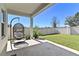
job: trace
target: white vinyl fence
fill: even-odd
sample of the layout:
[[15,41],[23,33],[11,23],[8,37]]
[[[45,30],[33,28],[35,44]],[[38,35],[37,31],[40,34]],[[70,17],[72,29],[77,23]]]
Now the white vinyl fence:
[[[63,27],[53,28],[50,27],[46,28],[39,28],[39,32],[44,35],[49,34],[58,34],[56,33],[63,34],[79,34],[79,27]],[[25,36],[30,34],[30,32],[29,28],[25,28],[24,32]],[[10,38],[10,31],[8,27],[8,38]],[[12,34],[13,36],[13,33]]]

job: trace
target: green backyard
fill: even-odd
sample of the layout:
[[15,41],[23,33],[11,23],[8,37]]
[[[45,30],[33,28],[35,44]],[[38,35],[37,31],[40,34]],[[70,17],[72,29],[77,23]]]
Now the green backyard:
[[50,41],[63,45],[71,48],[79,51],[79,35],[67,35],[61,34],[58,34],[54,35],[50,35],[42,36],[40,37]]

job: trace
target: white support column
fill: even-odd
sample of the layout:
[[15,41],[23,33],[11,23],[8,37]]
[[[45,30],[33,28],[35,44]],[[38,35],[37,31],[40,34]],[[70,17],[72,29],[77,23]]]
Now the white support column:
[[33,17],[30,17],[30,39],[33,39]]

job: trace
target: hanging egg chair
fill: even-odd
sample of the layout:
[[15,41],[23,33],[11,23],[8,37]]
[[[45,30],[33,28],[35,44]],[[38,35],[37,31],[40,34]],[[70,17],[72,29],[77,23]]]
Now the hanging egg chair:
[[17,40],[21,40],[24,36],[24,26],[20,23],[16,23],[13,27],[13,37]]

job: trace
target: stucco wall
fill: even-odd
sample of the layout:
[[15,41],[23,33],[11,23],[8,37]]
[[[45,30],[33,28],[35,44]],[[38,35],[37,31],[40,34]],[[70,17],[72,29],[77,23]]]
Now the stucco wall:
[[7,39],[7,36],[8,32],[7,34],[8,29],[7,31],[7,25],[8,21],[7,20],[7,11],[6,13],[5,20],[6,20],[4,24],[4,30],[5,36],[3,38],[1,35],[2,31],[1,33],[1,28],[2,18],[3,20],[1,9],[2,9],[6,11],[6,9],[5,9],[3,4],[0,4],[0,55],[1,53],[4,49],[6,45],[8,37]]

